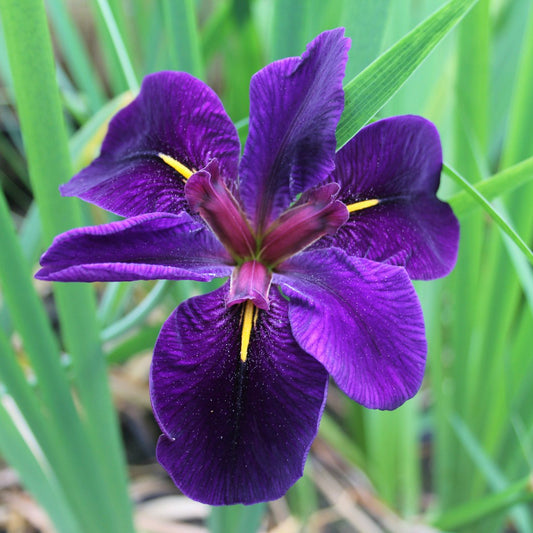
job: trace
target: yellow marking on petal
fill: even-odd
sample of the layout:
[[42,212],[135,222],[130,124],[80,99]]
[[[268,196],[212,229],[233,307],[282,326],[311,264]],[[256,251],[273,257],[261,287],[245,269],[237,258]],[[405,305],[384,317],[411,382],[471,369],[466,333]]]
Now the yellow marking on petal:
[[380,200],[376,199],[369,199],[371,200],[366,200],[347,205],[346,207],[350,213],[360,210],[375,206],[375,205],[379,204]]
[[241,337],[241,344],[240,357],[242,362],[246,362],[251,333],[256,321],[256,308],[251,300],[247,300],[245,304],[241,326],[242,326]]
[[175,170],[186,180],[191,177],[194,172],[181,163],[170,156],[162,153],[158,153],[158,155],[164,162]]

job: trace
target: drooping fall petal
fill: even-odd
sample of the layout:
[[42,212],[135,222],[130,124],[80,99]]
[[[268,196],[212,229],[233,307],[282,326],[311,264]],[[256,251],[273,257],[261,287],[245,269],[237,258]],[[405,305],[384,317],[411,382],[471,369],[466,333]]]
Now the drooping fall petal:
[[185,279],[208,281],[231,273],[231,258],[209,230],[195,221],[186,212],[179,215],[160,213],[152,213],[108,224],[74,229],[57,236],[50,247],[41,258],[42,269],[36,274],[36,278],[53,281],[123,281],[157,279]]
[[359,206],[368,200],[378,200],[377,205],[353,211],[348,222],[334,235],[321,240],[319,247],[336,246],[345,250],[348,254],[404,266],[412,279],[432,279],[449,274],[455,263],[458,249],[459,225],[449,205],[436,198],[442,165],[442,155],[439,135],[434,125],[420,116],[398,116],[378,121],[364,128],[336,154],[336,167],[330,179],[341,185],[340,199],[348,205]]
[[327,374],[323,366],[301,349],[292,336],[287,317],[287,303],[276,291],[272,291],[269,311],[259,310],[253,322],[245,362],[239,355],[241,349],[244,305],[224,306],[227,285],[214,292],[187,300],[171,316],[164,325],[156,346],[151,371],[151,395],[154,412],[164,434],[158,442],[157,457],[180,489],[191,498],[214,505],[257,502],[279,498],[302,475],[305,459],[312,441],[316,434],[326,395]]
[[422,311],[412,284],[403,268],[347,256],[341,249],[330,249],[304,252],[280,265],[280,273],[274,275],[273,282],[281,284],[283,292],[290,298],[289,317],[293,334],[301,347],[323,364],[339,386],[349,397],[369,408],[394,409],[413,396],[421,385],[425,365],[426,343]]

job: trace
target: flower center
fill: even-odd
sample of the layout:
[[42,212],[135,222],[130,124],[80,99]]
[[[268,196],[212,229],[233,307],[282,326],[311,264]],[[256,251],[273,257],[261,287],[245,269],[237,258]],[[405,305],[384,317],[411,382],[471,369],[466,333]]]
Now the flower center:
[[303,194],[300,199],[270,224],[264,233],[258,234],[251,227],[242,208],[221,177],[217,160],[213,160],[202,170],[197,172],[188,179],[185,185],[185,193],[192,210],[198,212],[232,256],[236,264],[231,278],[228,305],[234,305],[250,300],[257,308],[268,309],[268,295],[273,271],[277,265],[301,251],[325,235],[335,233],[340,226],[346,222],[349,216],[348,210],[344,204],[336,199],[339,189],[338,184],[330,183],[316,188]]
[[220,176],[218,161],[213,159],[204,169],[199,171],[187,180],[184,191],[192,211],[197,211],[232,256],[236,263],[240,263],[255,256],[257,247],[256,239],[241,207]]
[[317,240],[327,234],[334,234],[340,226],[348,220],[349,214],[345,205],[336,199],[339,189],[338,183],[329,183],[303,194],[296,204],[288,209],[273,222],[267,230],[262,240],[259,255],[262,261],[273,267],[301,251]]
[[235,267],[232,273],[230,284],[230,290],[227,305],[234,305],[249,300],[253,302],[257,308],[263,309],[267,310],[269,306],[268,297],[273,272],[262,263],[256,260],[251,260]]

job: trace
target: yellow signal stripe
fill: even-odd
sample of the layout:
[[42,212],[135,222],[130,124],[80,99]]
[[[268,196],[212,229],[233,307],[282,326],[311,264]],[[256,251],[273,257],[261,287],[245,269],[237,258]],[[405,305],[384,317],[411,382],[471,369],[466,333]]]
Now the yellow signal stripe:
[[346,207],[350,213],[372,207],[378,204],[379,204],[380,200],[376,199],[368,199],[370,200],[366,200],[347,205]]
[[241,334],[241,342],[240,357],[242,362],[246,362],[248,353],[248,349],[252,330],[255,325],[257,318],[257,309],[251,300],[247,300],[245,304],[242,321],[241,323],[242,327]]
[[163,153],[158,153],[158,155],[164,162],[175,170],[186,180],[191,177],[194,172],[181,163],[170,156]]

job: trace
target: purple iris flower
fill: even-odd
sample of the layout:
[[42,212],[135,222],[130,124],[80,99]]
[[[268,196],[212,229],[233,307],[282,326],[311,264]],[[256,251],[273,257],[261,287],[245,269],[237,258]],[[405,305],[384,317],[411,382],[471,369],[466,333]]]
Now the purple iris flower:
[[157,279],[208,281],[216,277],[230,278],[219,290],[184,301],[165,322],[155,347],[150,379],[153,410],[163,433],[157,445],[157,457],[180,489],[190,497],[211,504],[251,503],[278,498],[300,477],[325,404],[329,374],[351,399],[369,408],[394,409],[413,396],[421,385],[427,354],[422,312],[411,279],[432,279],[448,274],[456,261],[459,225],[449,206],[435,198],[443,162],[437,129],[424,118],[413,116],[390,117],[365,127],[336,154],[335,130],[344,105],[342,85],[349,41],[339,29],[320,34],[300,57],[273,62],[251,78],[249,135],[241,160],[238,134],[213,90],[187,73],[161,72],[145,77],[139,96],[112,119],[99,157],[60,189],[65,196],[77,196],[126,218],[119,222],[71,230],[57,237],[43,256],[37,278],[56,281],[115,281]]

